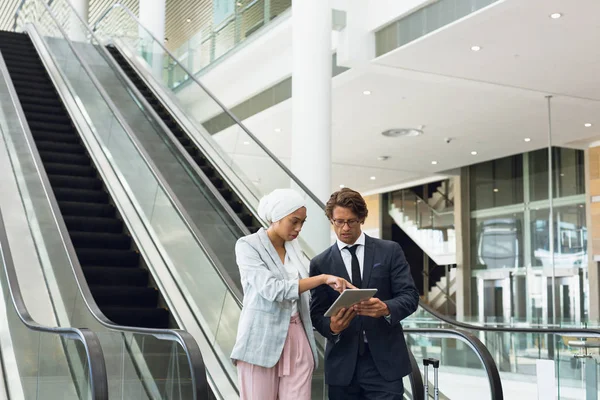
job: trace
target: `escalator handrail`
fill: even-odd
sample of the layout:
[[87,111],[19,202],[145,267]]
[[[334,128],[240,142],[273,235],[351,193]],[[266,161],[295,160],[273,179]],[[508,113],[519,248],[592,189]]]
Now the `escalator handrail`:
[[[40,178],[47,198],[59,230],[65,248],[71,262],[71,266],[81,294],[85,304],[92,315],[101,325],[108,329],[119,332],[127,332],[142,335],[151,335],[159,339],[177,342],[182,348],[186,355],[192,374],[192,381],[194,393],[200,398],[209,393],[208,381],[206,376],[204,363],[199,346],[191,334],[185,331],[177,329],[163,329],[136,327],[115,324],[104,315],[93,298],[69,235],[57,201],[42,163],[41,159],[25,117],[22,107],[18,102],[17,112]],[[47,5],[41,0],[37,0],[45,6],[64,36],[66,34]],[[9,86],[16,96],[12,82]],[[68,43],[73,46],[66,35]]]
[[[106,366],[103,351],[98,336],[93,332],[86,328],[62,327],[50,327],[42,325],[33,320],[25,304],[18,280],[8,241],[8,237],[1,211],[0,212],[0,257],[3,271],[7,280],[9,294],[16,312],[19,318],[25,326],[31,330],[51,334],[55,334],[68,339],[78,340],[84,345],[90,384],[91,394],[91,398],[97,400],[108,400],[108,382]],[[0,53],[0,68],[5,67],[4,60]],[[1,73],[8,73],[5,70]]]
[[458,321],[442,314],[434,310],[433,308],[421,301],[419,303],[420,307],[438,319],[450,325],[470,330],[481,331],[511,333],[525,333],[548,334],[553,334],[558,336],[575,337],[600,337],[600,329],[568,328],[533,328],[515,327],[507,328],[476,325]]
[[412,371],[409,375],[409,379],[411,387],[412,400],[430,400],[428,399],[424,399],[424,387],[423,378],[420,372],[419,366],[412,352],[408,346],[407,348]]
[[403,328],[404,334],[418,334],[438,337],[443,338],[456,338],[468,344],[471,349],[475,352],[483,365],[485,370],[490,388],[492,400],[503,400],[503,389],[498,368],[491,354],[485,345],[475,336],[469,332],[457,329],[439,328]]
[[284,165],[252,132],[210,91],[197,79],[195,75],[179,62],[175,56],[144,26],[130,9],[122,4],[117,2],[108,8],[98,19],[93,25],[93,31],[96,31],[98,25],[114,8],[121,8],[140,26],[147,32],[150,36],[171,59],[178,64],[181,69],[222,109],[224,113],[228,115],[274,162],[293,180],[295,184],[299,186],[322,210],[325,210],[325,205],[298,177],[293,174],[291,170]]

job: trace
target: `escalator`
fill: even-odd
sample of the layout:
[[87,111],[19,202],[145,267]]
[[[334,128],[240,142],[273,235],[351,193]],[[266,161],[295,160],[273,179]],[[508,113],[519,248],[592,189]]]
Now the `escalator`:
[[141,93],[151,105],[188,153],[211,181],[228,204],[244,224],[250,234],[257,231],[262,225],[239,197],[229,184],[205,156],[197,144],[191,140],[186,132],[173,117],[166,108],[139,76],[134,69],[115,46],[107,46],[108,50],[129,78],[135,85]]
[[143,260],[136,250],[136,246],[124,228],[122,219],[103,183],[46,71],[29,37],[25,35],[11,32],[0,32],[0,48],[5,60],[51,185],[68,229],[69,234],[95,300],[104,314],[116,324],[145,327],[164,328],[169,327],[169,312],[163,307],[159,307],[159,291],[154,287],[149,286],[148,270],[142,267]]

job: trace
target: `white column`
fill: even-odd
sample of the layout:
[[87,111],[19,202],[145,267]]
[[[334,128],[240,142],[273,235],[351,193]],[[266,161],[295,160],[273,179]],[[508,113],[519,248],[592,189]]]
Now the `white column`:
[[[140,0],[139,5],[139,19],[142,25],[145,29],[139,28],[139,37],[145,41],[145,50],[148,54],[145,58],[151,65],[153,73],[162,80],[163,62],[163,52],[159,44],[164,44],[165,34],[166,0]],[[148,33],[149,33],[157,39],[157,42],[153,41]]]
[[70,16],[70,22],[71,26],[69,31],[71,40],[85,42],[89,33],[80,20],[82,20],[88,25],[89,11],[89,0],[69,0],[72,6],[74,11],[79,15],[80,19],[71,11]]
[[[331,189],[331,99],[332,61],[331,42],[332,32],[330,0],[294,0],[292,4],[292,27],[293,31],[292,42],[293,61],[292,80],[292,135],[291,162],[292,172],[324,203],[329,197]],[[322,251],[330,244],[329,229],[326,219],[322,217],[323,211],[315,207],[307,207],[309,222],[311,218],[315,223],[308,223],[303,233],[304,239],[311,242],[313,250]]]

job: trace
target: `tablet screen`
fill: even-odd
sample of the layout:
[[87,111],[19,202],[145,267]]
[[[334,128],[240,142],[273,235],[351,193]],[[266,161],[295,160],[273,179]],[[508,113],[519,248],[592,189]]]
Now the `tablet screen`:
[[323,316],[330,317],[336,314],[339,310],[343,308],[347,308],[364,300],[367,300],[375,295],[378,289],[346,289],[336,300]]

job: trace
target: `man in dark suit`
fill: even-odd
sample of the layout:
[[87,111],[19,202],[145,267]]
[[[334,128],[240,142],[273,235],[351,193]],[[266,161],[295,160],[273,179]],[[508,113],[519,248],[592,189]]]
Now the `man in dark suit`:
[[377,288],[377,293],[373,298],[347,309],[343,309],[330,318],[323,316],[340,294],[324,285],[312,290],[311,315],[313,325],[327,340],[325,355],[325,380],[329,387],[329,399],[334,400],[370,399],[401,400],[403,395],[402,377],[412,372],[402,327],[399,322],[417,310],[419,296],[410,273],[410,268],[400,246],[394,242],[372,238],[362,232],[361,227],[368,214],[366,203],[358,192],[345,188],[332,194],[326,206],[326,214],[333,225],[338,241],[311,261],[310,275],[331,274],[345,278],[358,288]]

